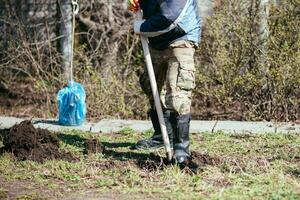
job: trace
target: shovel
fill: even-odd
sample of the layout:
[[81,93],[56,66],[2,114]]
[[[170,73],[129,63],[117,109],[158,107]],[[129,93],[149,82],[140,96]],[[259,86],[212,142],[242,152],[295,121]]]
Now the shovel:
[[[162,135],[167,156],[168,161],[172,161],[172,153],[170,145],[170,143],[166,127],[163,115],[161,103],[156,81],[155,75],[151,58],[148,44],[146,36],[140,35],[143,49],[144,53],[144,56],[150,81],[152,92],[154,99],[156,109],[160,125]],[[142,14],[140,9],[137,13],[137,18],[138,20],[142,20]]]

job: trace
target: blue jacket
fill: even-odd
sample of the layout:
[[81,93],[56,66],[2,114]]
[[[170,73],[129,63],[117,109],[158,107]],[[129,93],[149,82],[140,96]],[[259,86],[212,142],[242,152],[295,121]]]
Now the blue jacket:
[[162,50],[167,48],[172,42],[179,40],[188,40],[193,42],[197,44],[200,42],[201,28],[201,20],[199,14],[197,5],[196,0],[140,0],[141,9],[143,10],[143,18],[146,20],[141,24],[140,31],[148,37],[149,37],[149,42],[151,47],[158,50]]

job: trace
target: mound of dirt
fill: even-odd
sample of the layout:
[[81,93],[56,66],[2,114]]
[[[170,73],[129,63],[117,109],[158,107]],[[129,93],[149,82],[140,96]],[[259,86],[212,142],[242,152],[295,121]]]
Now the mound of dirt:
[[221,160],[221,159],[217,157],[213,157],[207,154],[204,154],[194,151],[191,152],[192,161],[199,166],[208,165],[210,165],[215,166],[220,164]]
[[10,128],[8,134],[4,138],[3,144],[4,146],[0,152],[8,152],[13,154],[17,160],[32,160],[38,162],[44,162],[45,160],[56,159],[61,159],[70,161],[74,160],[73,156],[69,153],[59,151],[59,140],[57,135],[45,129],[39,129],[41,128],[36,129],[30,121],[26,120]]
[[89,154],[98,153],[102,153],[105,149],[104,145],[101,143],[96,139],[86,139],[85,142],[85,153],[89,155]]

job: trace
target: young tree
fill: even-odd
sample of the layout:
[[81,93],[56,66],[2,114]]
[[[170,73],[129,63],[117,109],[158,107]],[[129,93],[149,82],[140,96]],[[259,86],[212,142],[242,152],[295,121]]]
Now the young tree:
[[72,21],[72,5],[70,0],[60,0],[59,3],[61,17],[60,34],[62,35],[61,44],[61,50],[63,62],[63,69],[65,76],[66,80],[70,80],[71,67],[72,57],[72,28],[73,30]]

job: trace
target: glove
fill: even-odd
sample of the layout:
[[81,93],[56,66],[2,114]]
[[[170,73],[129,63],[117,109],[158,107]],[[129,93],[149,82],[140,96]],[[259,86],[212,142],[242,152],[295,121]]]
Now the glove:
[[128,0],[128,10],[132,11],[133,12],[137,12],[138,11],[140,7],[140,2],[139,4],[140,0]]
[[141,34],[140,30],[142,23],[146,20],[138,20],[134,22],[134,32],[137,34]]

